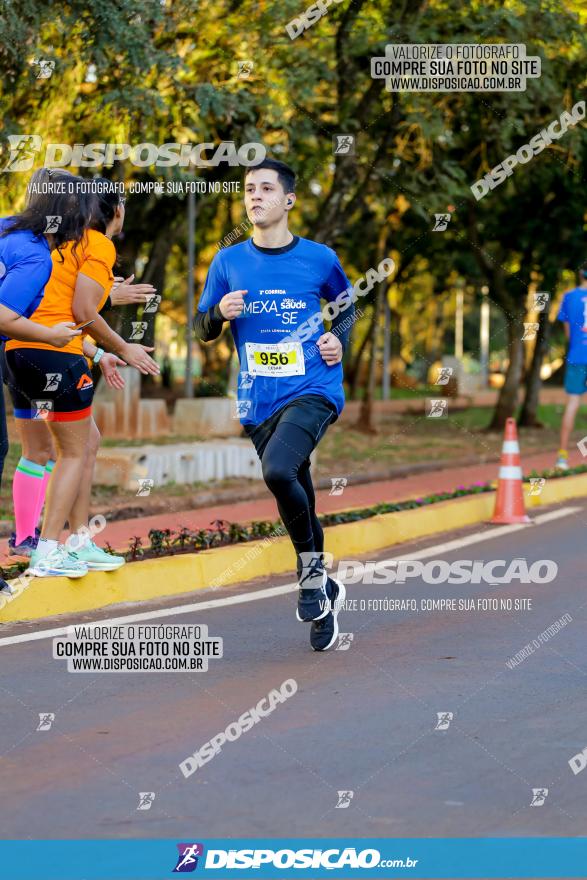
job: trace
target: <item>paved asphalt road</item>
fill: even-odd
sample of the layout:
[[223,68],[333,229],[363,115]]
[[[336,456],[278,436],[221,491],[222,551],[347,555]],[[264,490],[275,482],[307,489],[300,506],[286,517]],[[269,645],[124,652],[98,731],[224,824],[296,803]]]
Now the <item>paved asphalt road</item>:
[[[553,560],[559,573],[550,584],[428,584],[413,578],[405,584],[349,585],[347,599],[440,599],[531,599],[531,610],[406,611],[348,610],[340,614],[341,630],[355,635],[349,649],[317,654],[308,649],[308,627],[296,622],[294,592],[147,621],[168,624],[204,623],[224,641],[224,656],[201,673],[68,674],[63,661],[51,659],[51,639],[0,645],[1,744],[0,783],[5,808],[0,813],[1,838],[166,837],[189,840],[216,837],[472,837],[585,835],[587,816],[587,773],[574,774],[567,762],[587,745],[586,575],[587,504],[551,510],[557,518],[506,533],[488,525],[386,551],[370,559],[408,558],[429,547],[428,560]],[[288,678],[297,681],[298,692],[186,780],[177,765]],[[288,582],[287,578],[196,595],[196,603],[263,590]],[[56,627],[56,623],[2,627],[0,639]],[[539,648],[511,670],[505,663],[536,638]],[[573,620],[542,644],[539,635],[567,613]],[[156,792],[150,810],[137,810],[139,792]],[[51,730],[36,731],[41,712],[56,714]],[[472,535],[484,538],[452,549],[437,545]],[[533,788],[549,789],[544,805],[530,806]],[[339,790],[355,792],[348,808],[336,808]],[[447,730],[436,730],[438,712],[454,713]],[[77,617],[75,622],[107,619],[103,613]],[[138,613],[136,607],[115,611],[117,615]],[[155,612],[180,602],[148,606]]]

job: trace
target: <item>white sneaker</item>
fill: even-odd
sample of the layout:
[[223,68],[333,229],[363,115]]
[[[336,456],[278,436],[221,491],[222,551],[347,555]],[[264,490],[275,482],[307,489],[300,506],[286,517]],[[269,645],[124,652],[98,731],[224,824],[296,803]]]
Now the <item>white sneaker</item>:
[[74,553],[69,553],[64,546],[59,546],[43,556],[39,554],[38,548],[32,551],[28,573],[38,577],[64,576],[71,578],[76,578],[84,576],[88,571],[87,565],[79,560]]
[[569,470],[569,465],[567,456],[559,456],[556,461],[555,465],[555,469],[565,471]]

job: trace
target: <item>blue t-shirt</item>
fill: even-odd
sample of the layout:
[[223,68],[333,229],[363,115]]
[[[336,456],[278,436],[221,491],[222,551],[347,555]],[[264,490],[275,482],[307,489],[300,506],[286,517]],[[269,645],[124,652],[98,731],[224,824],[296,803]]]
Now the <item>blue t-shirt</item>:
[[[43,296],[45,286],[51,274],[52,268],[51,252],[46,238],[42,235],[38,237],[28,230],[19,230],[0,237],[0,304],[27,318],[31,316],[37,308]],[[1,218],[0,223],[0,231],[4,230],[9,224],[11,218]]]
[[587,364],[587,288],[577,287],[565,294],[558,315],[558,321],[569,322],[570,336],[567,357],[567,362],[571,364]]
[[[269,253],[256,247],[251,240],[220,250],[212,261],[198,308],[201,313],[218,304],[225,294],[240,289],[246,290],[244,312],[230,323],[240,363],[237,410],[242,424],[260,424],[289,402],[304,394],[319,394],[331,401],[339,414],[344,406],[343,372],[341,363],[328,367],[314,344],[325,331],[323,321],[315,319],[321,310],[321,299],[331,302],[350,285],[335,252],[323,244],[300,238],[289,245]],[[296,337],[295,331],[314,315],[314,322]]]

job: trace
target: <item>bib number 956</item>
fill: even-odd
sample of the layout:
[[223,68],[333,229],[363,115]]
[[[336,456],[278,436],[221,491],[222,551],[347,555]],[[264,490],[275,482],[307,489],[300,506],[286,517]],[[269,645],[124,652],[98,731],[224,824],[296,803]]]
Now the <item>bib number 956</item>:
[[255,353],[255,362],[264,366],[269,365],[276,366],[278,365],[285,366],[296,361],[295,352],[291,352],[287,354],[283,353],[271,352],[270,353],[264,351]]
[[259,343],[246,343],[246,348],[248,372],[256,375],[280,377],[305,374],[305,367],[302,343],[263,344]]

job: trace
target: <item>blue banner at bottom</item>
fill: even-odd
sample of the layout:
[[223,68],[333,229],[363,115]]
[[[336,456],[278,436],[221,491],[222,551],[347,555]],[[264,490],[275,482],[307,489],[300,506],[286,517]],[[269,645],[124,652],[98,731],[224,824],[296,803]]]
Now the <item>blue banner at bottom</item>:
[[7,880],[114,880],[163,880],[182,874],[193,874],[195,880],[203,875],[220,879],[235,877],[287,878],[414,878],[500,878],[506,880],[517,878],[587,878],[587,838],[403,839],[189,839],[178,840],[38,840],[0,841],[1,876]]

